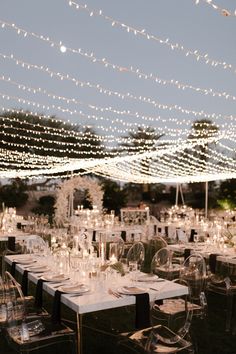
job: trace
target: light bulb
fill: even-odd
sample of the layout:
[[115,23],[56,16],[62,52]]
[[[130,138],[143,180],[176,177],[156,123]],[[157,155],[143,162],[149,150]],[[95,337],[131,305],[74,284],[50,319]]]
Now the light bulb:
[[63,45],[60,46],[60,50],[63,54],[64,53],[67,51],[67,48]]

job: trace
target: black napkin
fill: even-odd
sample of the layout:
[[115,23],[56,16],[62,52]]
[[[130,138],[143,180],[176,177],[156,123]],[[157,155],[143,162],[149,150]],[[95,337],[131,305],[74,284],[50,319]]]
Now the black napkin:
[[184,250],[184,260],[186,260],[191,254],[192,249],[186,248]]
[[22,291],[25,297],[26,296],[28,295],[28,270],[24,270],[22,278],[22,282],[21,285]]
[[15,277],[16,267],[17,262],[13,261],[11,265],[11,267],[10,272],[13,277]]
[[61,319],[61,291],[57,290],[56,291],[54,295],[53,305],[51,318],[52,322],[52,323],[57,324],[55,323],[60,323]]
[[165,226],[165,236],[168,237],[168,226]]
[[126,241],[126,231],[121,231],[121,237],[124,241],[125,243]]
[[22,224],[19,222],[17,222],[17,229],[21,229],[22,228]]
[[92,241],[95,242],[96,240],[96,230],[93,230]]
[[15,252],[15,240],[16,238],[12,236],[10,236],[9,238],[8,236],[8,240],[7,247],[8,249]]
[[216,270],[216,266],[217,256],[220,254],[210,254],[209,257],[209,266],[211,273],[215,274]]
[[36,286],[35,299],[35,303],[34,303],[36,308],[42,308],[43,302],[43,282],[46,280],[40,279],[39,279]]
[[150,310],[149,299],[149,295],[148,293],[145,293],[141,294],[136,294],[136,312],[135,325],[136,329],[142,329],[148,327],[150,327]]
[[189,237],[189,242],[194,242],[194,236],[196,232],[195,229],[191,229],[190,238]]

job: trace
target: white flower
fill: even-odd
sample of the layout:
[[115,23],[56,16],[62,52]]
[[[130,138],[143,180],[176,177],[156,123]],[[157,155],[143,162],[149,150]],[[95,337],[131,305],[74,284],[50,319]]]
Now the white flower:
[[89,177],[84,177],[78,176],[65,181],[58,187],[55,205],[55,222],[60,225],[65,223],[69,221],[70,215],[70,207],[69,203],[71,195],[73,195],[75,189],[82,190],[88,190],[89,194],[89,198],[92,204],[100,211],[102,211],[103,205],[103,192],[101,187],[96,180]]

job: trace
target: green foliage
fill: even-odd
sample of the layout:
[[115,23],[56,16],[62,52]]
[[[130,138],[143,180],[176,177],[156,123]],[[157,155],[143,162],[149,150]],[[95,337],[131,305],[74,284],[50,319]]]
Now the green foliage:
[[125,275],[125,273],[123,265],[121,262],[117,262],[115,263],[110,265],[111,268],[115,270],[123,276]]
[[38,206],[32,209],[32,212],[38,215],[43,215],[48,216],[48,219],[50,223],[52,223],[55,207],[54,209],[55,199],[53,196],[47,195],[48,196],[43,196],[39,198]]
[[236,208],[236,202],[231,200],[227,198],[223,198],[225,199],[218,199],[217,202],[220,207],[225,210],[234,210],[232,209]]
[[218,205],[219,205],[224,209],[234,209],[236,206],[236,179],[231,179],[223,181],[222,181],[219,187],[219,192],[218,201],[217,199]]
[[0,187],[0,203],[4,203],[6,207],[20,207],[24,206],[28,199],[28,194],[26,193],[27,189],[27,186],[25,182],[18,178],[14,179],[13,179],[11,184],[4,185]]
[[103,207],[108,211],[114,210],[116,215],[119,214],[121,208],[125,206],[126,204],[127,196],[126,191],[121,189],[119,185],[115,182],[110,180],[104,180],[103,183],[104,196],[103,197]]

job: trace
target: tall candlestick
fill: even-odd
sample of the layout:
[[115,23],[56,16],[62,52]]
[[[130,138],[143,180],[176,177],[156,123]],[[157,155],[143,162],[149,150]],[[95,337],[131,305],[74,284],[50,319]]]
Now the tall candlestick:
[[101,260],[103,264],[105,261],[105,246],[103,242],[101,244]]

